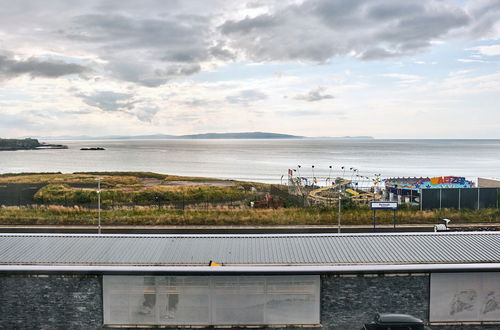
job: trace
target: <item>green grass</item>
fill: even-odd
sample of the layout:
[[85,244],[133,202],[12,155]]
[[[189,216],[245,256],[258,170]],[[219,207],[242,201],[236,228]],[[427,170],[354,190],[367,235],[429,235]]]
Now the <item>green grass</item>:
[[[123,208],[112,210],[103,210],[101,216],[103,225],[236,225],[337,225],[337,212],[335,208],[322,207],[305,209],[299,208],[292,208],[272,210],[268,209],[258,210],[248,209],[241,206],[237,209],[231,209],[226,206],[211,207],[207,210],[188,210],[159,209],[155,207],[145,207]],[[9,207],[0,209],[0,224],[17,224],[86,225],[92,225],[96,223],[97,211],[75,207],[47,206],[49,207],[29,208]],[[484,209],[482,210],[450,210],[430,211],[398,210],[398,224],[438,224],[443,217],[453,219],[453,224],[466,223],[500,223],[500,210],[494,209]],[[350,210],[343,210],[341,217],[341,225],[370,225],[372,221],[372,212],[367,208],[361,208]],[[377,224],[392,224],[392,212],[377,212]]]

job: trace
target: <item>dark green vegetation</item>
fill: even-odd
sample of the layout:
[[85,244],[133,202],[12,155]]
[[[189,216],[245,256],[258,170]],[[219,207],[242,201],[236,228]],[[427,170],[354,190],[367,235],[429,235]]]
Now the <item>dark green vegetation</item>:
[[41,145],[37,139],[25,138],[27,139],[4,139],[0,138],[0,150],[20,150],[35,149]]
[[28,150],[43,149],[67,149],[68,147],[64,145],[54,144],[41,143],[36,139],[27,138],[25,139],[0,139],[0,151]]

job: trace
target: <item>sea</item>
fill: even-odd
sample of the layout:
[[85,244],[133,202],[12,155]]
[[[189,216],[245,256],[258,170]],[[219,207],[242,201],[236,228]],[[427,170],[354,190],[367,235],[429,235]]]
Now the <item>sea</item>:
[[[338,139],[224,139],[86,140],[49,141],[55,143],[68,145],[69,149],[0,151],[0,173],[43,172],[58,172],[69,173],[85,171],[147,171],[173,175],[194,176],[272,183],[285,183],[290,169],[295,176],[317,178],[319,184],[324,180],[338,176],[349,178],[358,177],[372,179],[379,174],[381,178],[401,177],[462,176],[476,182],[478,177],[500,178],[500,140],[472,140],[360,139],[354,138]],[[105,151],[81,151],[81,147],[104,147]]]

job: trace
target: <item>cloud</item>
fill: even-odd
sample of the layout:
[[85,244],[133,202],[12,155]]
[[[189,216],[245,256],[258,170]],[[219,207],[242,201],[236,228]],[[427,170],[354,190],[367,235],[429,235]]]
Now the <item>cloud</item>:
[[488,46],[480,46],[472,48],[471,49],[471,50],[475,50],[479,52],[481,54],[485,56],[496,56],[500,55],[500,45],[492,45]]
[[261,92],[257,90],[243,90],[236,94],[231,95],[226,97],[226,101],[229,103],[234,104],[248,105],[250,103],[267,99],[268,98],[267,94]]
[[82,74],[90,71],[90,69],[82,65],[60,61],[41,60],[33,57],[25,60],[17,60],[4,55],[0,55],[0,79],[10,79],[22,75],[27,74],[34,78],[40,77],[47,78],[56,78],[73,74]]
[[402,3],[389,0],[374,1],[364,0],[310,0],[297,5],[294,4],[277,11],[253,17],[248,17],[238,20],[228,20],[219,27],[220,32],[228,38],[230,46],[254,61],[274,61],[293,60],[322,63],[338,56],[351,56],[367,60],[375,60],[410,55],[420,52],[431,46],[433,41],[443,37],[455,29],[466,27],[471,17],[462,9],[442,2],[427,0],[409,3]]
[[215,59],[223,61],[231,61],[236,59],[236,54],[235,54],[230,50],[226,47],[225,42],[221,41],[218,41],[215,46],[214,46],[209,49],[210,55],[212,55]]
[[110,113],[114,113],[118,112],[130,115],[144,122],[151,122],[154,117],[161,109],[155,104],[146,99],[138,99],[133,93],[121,93],[110,91],[99,91],[90,94],[80,93],[74,94],[78,97],[81,98],[84,103],[92,107],[100,109],[102,111]]
[[[236,60],[260,63],[282,61],[325,63],[336,57],[348,56],[364,60],[379,60],[411,55],[424,51],[437,42],[453,36],[467,38],[468,34],[490,34],[497,30],[500,7],[495,0],[481,0],[463,7],[444,1],[426,0],[410,2],[387,0],[358,0],[250,1],[238,4],[224,1],[169,1],[145,0],[138,4],[131,1],[107,1],[89,0],[84,4],[73,2],[55,2],[43,6],[27,1],[6,5],[0,17],[5,38],[14,45],[19,44],[29,48],[32,44],[45,49],[47,44],[63,53],[70,50],[91,58],[101,64],[104,76],[149,87],[158,87],[171,81],[194,75],[206,68],[212,69]],[[73,72],[84,69],[77,64],[69,64],[64,68]],[[24,23],[22,29],[18,23],[21,19]]]
[[90,106],[98,108],[103,111],[109,112],[118,111],[125,111],[132,110],[136,101],[133,101],[133,95],[124,93],[117,93],[110,91],[102,91],[91,94],[77,94],[77,96],[81,98],[83,102]]
[[133,82],[149,87],[157,87],[173,79],[193,75],[201,70],[200,63],[205,62],[213,58],[230,58],[232,54],[219,43],[211,42],[207,34],[209,30],[209,22],[205,17],[192,15],[170,16],[159,18],[146,18],[134,17],[118,14],[113,15],[93,14],[77,16],[71,20],[70,26],[60,31],[64,38],[77,42],[97,51],[101,57],[107,61],[106,69],[117,79]]
[[500,13],[500,2],[496,0],[478,0],[470,2],[467,8],[468,12],[473,19],[472,22],[468,28],[468,33],[470,38],[475,38],[496,39],[500,38],[500,23],[499,19]]
[[159,108],[155,106],[147,107],[149,106],[143,106],[145,107],[141,107],[137,108],[134,114],[140,121],[147,122],[151,122],[155,115],[159,112]]
[[298,117],[309,116],[313,116],[324,115],[324,113],[323,111],[313,110],[289,110],[287,111],[282,111],[278,112],[278,114],[288,116],[294,116]]
[[203,107],[209,105],[210,102],[206,100],[198,98],[192,98],[183,102],[182,103],[190,107]]
[[318,88],[311,90],[306,94],[300,94],[293,97],[293,99],[300,100],[302,100],[310,102],[314,102],[323,100],[328,99],[333,99],[334,97],[333,95],[325,93],[326,89],[325,87],[318,87]]
[[92,43],[106,44],[105,46],[117,50],[135,48],[144,48],[159,49],[165,60],[180,62],[186,61],[185,55],[189,55],[188,61],[197,58],[204,58],[206,54],[204,44],[206,21],[203,17],[192,16],[156,18],[141,18],[115,14],[116,15],[88,14],[74,17],[70,28],[61,32],[69,39]]
[[385,73],[387,74],[382,74],[380,75],[384,77],[393,78],[399,80],[401,83],[406,84],[421,82],[424,78],[418,75],[409,74],[393,73]]
[[467,63],[486,63],[488,62],[483,60],[477,59],[457,59],[458,62]]

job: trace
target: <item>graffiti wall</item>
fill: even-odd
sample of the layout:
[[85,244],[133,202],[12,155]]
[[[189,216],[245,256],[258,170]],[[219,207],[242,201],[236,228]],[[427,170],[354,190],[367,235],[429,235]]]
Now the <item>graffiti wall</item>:
[[478,272],[476,273],[435,273],[431,274],[430,296],[430,312],[429,317],[431,322],[450,322],[487,321],[500,321],[500,273],[496,272],[482,273]]
[[421,189],[438,188],[469,188],[474,187],[474,182],[468,180],[464,177],[446,176],[440,176],[442,177],[420,178],[393,178],[384,180],[385,186],[390,188],[405,189],[417,190]]

